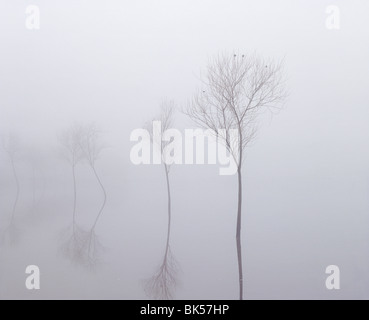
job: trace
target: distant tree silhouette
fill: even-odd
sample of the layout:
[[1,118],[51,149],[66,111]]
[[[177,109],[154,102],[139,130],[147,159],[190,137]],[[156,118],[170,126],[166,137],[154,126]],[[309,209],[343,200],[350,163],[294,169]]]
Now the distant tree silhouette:
[[106,190],[98,173],[96,167],[96,161],[100,158],[101,153],[105,146],[101,141],[101,131],[94,125],[92,124],[85,127],[84,128],[80,146],[82,150],[84,159],[86,160],[92,171],[102,191],[103,197],[103,201],[98,213],[90,230],[88,235],[87,254],[87,261],[88,265],[92,267],[96,265],[98,261],[98,257],[101,250],[102,250],[102,246],[96,234],[96,227],[98,222],[101,217],[107,202],[107,195]]
[[[97,172],[96,166],[96,162],[99,158],[104,147],[100,140],[101,132],[93,125],[85,126],[73,126],[61,136],[61,142],[67,152],[68,160],[71,165],[72,169],[74,196],[72,232],[72,236],[67,238],[62,247],[64,254],[74,262],[92,268],[96,266],[98,262],[99,254],[102,250],[102,246],[96,234],[96,227],[105,207],[107,198],[106,191],[100,177]],[[76,220],[77,186],[76,188],[76,167],[79,162],[84,162],[88,164],[92,170],[95,177],[103,193],[103,202],[90,230],[85,230],[79,226]]]
[[[166,179],[167,201],[167,207],[168,221],[166,243],[164,256],[161,264],[156,272],[150,279],[146,281],[145,288],[146,294],[155,299],[172,299],[174,296],[174,291],[177,285],[177,262],[171,250],[170,242],[171,232],[172,210],[171,190],[170,181],[170,172],[171,166],[166,163],[165,147],[169,144],[169,141],[152,141],[153,144],[159,144],[159,148],[161,155]],[[161,115],[152,121],[161,121],[161,137],[167,129],[172,128],[173,122],[173,115],[175,108],[174,102],[165,100],[161,105]],[[153,130],[152,123],[147,127],[151,133],[151,138],[153,135]]]
[[19,240],[19,232],[17,227],[15,223],[15,217],[19,200],[20,192],[20,185],[16,165],[17,160],[19,159],[20,143],[18,136],[12,134],[7,137],[3,139],[3,148],[7,155],[10,161],[13,176],[16,188],[15,196],[11,214],[10,222],[8,226],[4,231],[1,239],[4,244],[15,245]]
[[43,183],[41,188],[40,182],[43,181],[42,177],[42,173],[43,159],[41,155],[42,151],[38,148],[30,147],[27,151],[27,158],[29,163],[31,167],[32,175],[31,179],[32,189],[32,213],[35,213],[43,197],[45,189]]
[[76,213],[78,194],[77,190],[76,171],[76,167],[83,159],[83,153],[81,147],[81,143],[83,132],[83,128],[78,125],[73,125],[62,133],[59,137],[59,141],[63,148],[63,154],[65,159],[67,160],[71,167],[72,172],[73,190],[73,201],[72,220],[71,235],[69,235],[69,230],[65,231],[67,232],[66,239],[62,245],[62,252],[74,262],[83,262],[83,249],[86,236],[86,232],[82,228],[78,226]]

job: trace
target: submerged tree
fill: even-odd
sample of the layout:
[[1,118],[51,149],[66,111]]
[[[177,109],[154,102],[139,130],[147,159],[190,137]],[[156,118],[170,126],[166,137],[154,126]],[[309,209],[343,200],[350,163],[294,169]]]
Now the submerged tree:
[[[145,287],[146,293],[156,299],[172,299],[174,295],[174,291],[177,284],[177,262],[171,250],[170,241],[171,232],[172,210],[170,178],[170,173],[171,165],[168,163],[166,147],[169,145],[170,141],[157,141],[153,140],[152,142],[160,154],[164,169],[166,181],[167,199],[167,210],[168,218],[167,233],[165,251],[162,263],[156,272],[146,283]],[[173,101],[162,101],[162,111],[160,116],[152,122],[153,125],[155,121],[160,121],[160,131],[158,136],[162,137],[164,133],[167,129],[171,128],[173,120],[173,115],[175,107]],[[151,138],[156,128],[153,126],[148,129],[151,133]]]
[[[243,191],[242,186],[242,166],[245,155],[245,149],[255,136],[257,116],[267,109],[278,108],[285,99],[286,95],[283,77],[283,63],[264,59],[255,55],[251,56],[232,54],[222,54],[215,57],[209,64],[202,79],[203,87],[191,99],[185,113],[198,125],[206,129],[212,129],[218,140],[225,146],[237,165],[238,187],[238,201],[236,235],[236,240],[239,276],[239,299],[243,300],[243,277],[241,233]],[[232,134],[235,130],[237,133],[236,137]]]
[[11,213],[10,222],[8,226],[4,231],[2,239],[3,242],[12,245],[16,244],[18,242],[19,234],[18,230],[15,224],[15,217],[19,200],[20,190],[20,185],[17,171],[16,167],[16,163],[18,158],[20,146],[19,139],[16,135],[9,135],[7,138],[3,139],[3,148],[7,155],[10,161],[13,176],[16,187],[16,191]]

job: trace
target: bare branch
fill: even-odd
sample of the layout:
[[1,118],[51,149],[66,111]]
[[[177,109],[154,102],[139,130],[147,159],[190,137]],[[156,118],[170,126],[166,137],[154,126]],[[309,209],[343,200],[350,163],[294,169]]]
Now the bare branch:
[[68,129],[63,132],[58,138],[59,142],[63,148],[64,152],[64,156],[69,163],[73,166],[76,166],[83,158],[83,154],[82,150],[81,145],[83,134],[83,129],[81,125],[73,125]]
[[99,158],[101,153],[105,146],[101,141],[101,131],[93,123],[82,128],[82,133],[80,141],[80,147],[83,153],[83,157],[87,160],[91,167],[95,167],[95,163]]
[[[163,99],[160,105],[161,110],[160,114],[153,118],[151,122],[147,123],[145,126],[149,133],[151,137],[152,143],[156,144],[160,143],[160,149],[162,160],[166,164],[164,151],[166,147],[170,142],[168,141],[154,141],[153,138],[154,134],[153,121],[160,121],[161,125],[161,132],[159,132],[160,136],[162,137],[165,131],[173,127],[173,119],[174,113],[176,109],[176,105],[173,100]],[[170,165],[167,165],[167,166],[170,171]]]
[[177,281],[177,276],[178,270],[177,263],[169,247],[168,250],[161,265],[156,272],[151,278],[146,281],[145,287],[145,291],[148,296],[154,299],[159,300],[170,300],[174,298],[174,292],[178,284]]
[[[215,133],[220,129],[225,129],[227,135],[223,136],[217,134],[218,138],[225,144],[231,154],[238,157],[242,154],[242,150],[255,138],[257,119],[258,115],[266,109],[270,110],[279,107],[286,97],[282,72],[283,63],[274,61],[270,59],[264,59],[255,55],[247,56],[238,54],[220,54],[210,61],[202,80],[203,88],[197,91],[188,104],[185,113],[199,126],[206,129],[212,129]],[[239,131],[239,144],[235,145],[228,140],[231,128]],[[237,162],[241,167],[242,161],[239,157]]]

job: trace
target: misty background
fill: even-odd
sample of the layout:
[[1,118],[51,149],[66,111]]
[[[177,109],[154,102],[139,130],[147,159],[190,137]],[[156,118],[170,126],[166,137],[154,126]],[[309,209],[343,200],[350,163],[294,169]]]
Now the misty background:
[[[183,106],[199,85],[200,72],[214,54],[221,52],[257,53],[263,56],[284,60],[289,96],[283,110],[276,116],[266,115],[261,119],[258,137],[247,150],[244,171],[243,242],[245,299],[369,299],[369,108],[368,82],[369,68],[368,21],[369,3],[363,0],[349,1],[209,1],[73,1],[53,2],[37,0],[28,3],[0,2],[0,135],[15,133],[20,139],[19,158],[16,163],[20,185],[20,195],[16,215],[20,238],[18,246],[0,246],[0,299],[147,299],[142,284],[156,269],[163,254],[167,223],[165,178],[161,166],[134,166],[130,161],[130,133],[158,114],[160,101],[165,96]],[[172,249],[180,266],[180,284],[175,293],[175,299],[237,299],[238,284],[235,239],[237,196],[236,176],[219,176],[217,165],[175,166],[171,170],[172,196]],[[73,193],[70,167],[61,156],[57,135],[74,123],[95,123],[102,131],[102,138],[107,146],[96,165],[107,192],[107,206],[96,231],[105,249],[99,267],[92,271],[75,266],[61,256],[58,247],[60,232],[71,223]],[[81,225],[90,226],[102,201],[100,188],[85,165],[78,167],[79,200],[77,209]],[[16,190],[9,159],[1,148],[0,153],[0,230],[9,223]],[[25,287],[25,268],[33,263],[41,269],[41,291],[28,291]],[[328,291],[325,286],[325,268],[333,263],[341,269],[341,291]],[[25,9],[30,3],[39,6],[41,14],[41,30],[25,29]],[[341,29],[332,31],[326,28],[326,6],[336,4],[341,11]],[[195,127],[190,120],[178,112],[175,116],[175,127],[181,129]]]

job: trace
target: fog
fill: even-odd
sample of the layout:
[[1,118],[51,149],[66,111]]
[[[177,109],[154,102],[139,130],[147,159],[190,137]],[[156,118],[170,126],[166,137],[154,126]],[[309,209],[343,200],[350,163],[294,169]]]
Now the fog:
[[[247,147],[243,171],[243,208],[242,237],[245,299],[369,299],[369,145],[369,101],[368,88],[369,66],[368,23],[369,3],[365,1],[334,1],[340,10],[340,30],[331,30],[326,27],[328,1],[248,1],[244,0],[166,1],[71,0],[55,1],[38,0],[33,3],[40,8],[40,30],[30,30],[25,27],[27,2],[4,1],[0,2],[0,137],[0,230],[3,238],[10,223],[17,193],[11,160],[4,148],[12,137],[17,137],[17,149],[14,164],[19,182],[19,196],[14,210],[15,241],[3,241],[0,246],[0,299],[149,299],[144,283],[156,272],[163,259],[167,230],[167,195],[165,175],[162,165],[134,165],[130,159],[132,131],[143,126],[160,112],[162,98],[173,99],[179,107],[184,106],[201,84],[200,77],[210,58],[220,52],[254,53],[284,61],[288,97],[282,110],[274,115],[266,111],[260,119],[257,138]],[[237,207],[237,176],[219,176],[219,165],[173,165],[170,170],[172,210],[171,249],[178,266],[174,299],[238,299],[238,272],[235,236]],[[73,219],[73,180],[71,166],[60,143],[62,132],[74,125],[96,124],[104,147],[96,161],[95,168],[106,190],[107,202],[95,230],[100,247],[92,266],[69,260],[61,249]],[[103,202],[102,190],[88,163],[83,161],[76,166],[77,191],[76,213],[79,227],[88,232],[94,223]],[[341,276],[341,290],[326,290],[326,270],[328,265],[338,265]],[[41,290],[27,290],[25,269],[30,265],[38,266],[41,273]],[[197,126],[179,110],[174,114],[174,127],[183,130]]]

